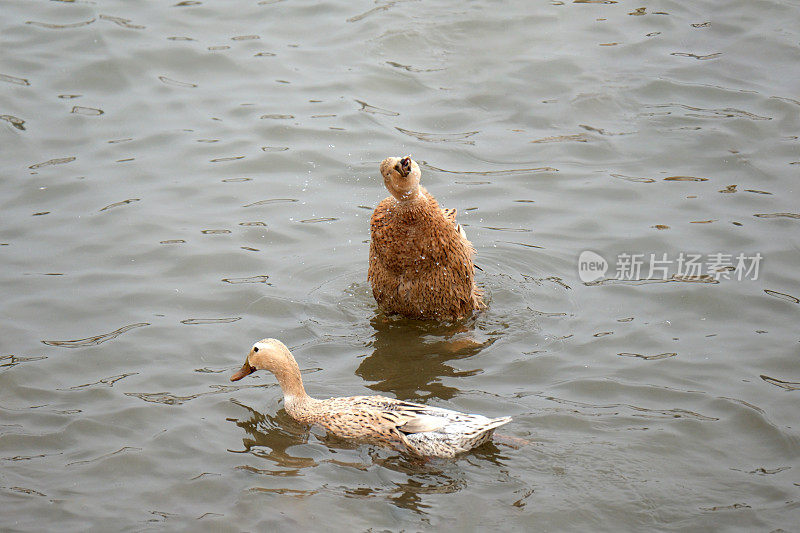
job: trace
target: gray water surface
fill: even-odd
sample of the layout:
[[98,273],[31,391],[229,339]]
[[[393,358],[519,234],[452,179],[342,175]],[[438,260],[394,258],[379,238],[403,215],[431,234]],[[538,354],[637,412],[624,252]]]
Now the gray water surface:
[[[673,2],[553,1],[162,2],[5,0],[0,3],[0,311],[0,529],[15,531],[149,530],[467,530],[795,530],[800,520],[800,441],[797,428],[800,396],[800,193],[800,9],[790,0]],[[445,207],[454,208],[477,251],[478,281],[487,293],[489,309],[456,325],[389,319],[378,312],[366,279],[370,211],[386,194],[377,169],[381,158],[408,154],[421,163],[424,184]],[[420,462],[393,450],[332,439],[287,417],[275,379],[264,371],[232,384],[228,380],[256,339],[277,336],[294,351],[312,396],[381,394],[484,415],[514,417],[493,443],[455,460]],[[588,281],[579,277],[578,256],[591,250],[609,263],[604,275]],[[762,258],[757,272],[710,261],[713,254]],[[637,276],[620,270],[623,254],[642,254],[646,262]],[[680,254],[701,254],[703,270],[687,273],[677,270]],[[666,259],[668,268],[651,271],[651,258]]]

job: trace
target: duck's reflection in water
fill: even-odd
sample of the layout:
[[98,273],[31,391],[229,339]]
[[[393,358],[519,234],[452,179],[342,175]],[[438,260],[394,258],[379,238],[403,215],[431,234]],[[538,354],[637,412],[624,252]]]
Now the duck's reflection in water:
[[459,389],[441,383],[441,377],[467,377],[480,373],[483,369],[458,370],[448,364],[449,361],[468,358],[475,355],[494,342],[494,338],[479,338],[480,332],[470,320],[451,324],[446,324],[393,318],[379,314],[370,321],[374,331],[373,339],[369,345],[372,349],[372,354],[365,357],[357,369],[356,374],[370,383],[367,387],[382,393],[390,393],[401,400],[421,401],[432,397],[447,400],[459,394]]
[[272,461],[277,466],[285,470],[261,470],[245,466],[240,468],[260,473],[284,476],[298,475],[303,468],[318,464],[314,459],[294,456],[287,452],[289,447],[305,444],[308,440],[309,432],[307,427],[296,422],[281,408],[274,416],[260,412],[232,398],[233,403],[249,411],[249,419],[228,419],[246,432],[248,436],[243,438],[243,450],[228,450],[237,453],[246,453]]
[[[422,514],[427,514],[427,510],[433,503],[429,495],[455,493],[468,487],[469,476],[466,471],[451,460],[436,459],[429,461],[413,459],[400,455],[394,455],[389,457],[374,459],[374,463],[403,476],[392,481],[391,486],[376,487],[369,489],[368,496],[385,497],[396,506]],[[507,459],[493,443],[489,442],[473,450],[462,459],[478,465],[495,466],[503,466]]]

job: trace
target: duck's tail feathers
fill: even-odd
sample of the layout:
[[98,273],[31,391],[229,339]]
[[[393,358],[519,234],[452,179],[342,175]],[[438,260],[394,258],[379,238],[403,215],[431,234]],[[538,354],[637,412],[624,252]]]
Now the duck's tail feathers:
[[493,430],[512,421],[511,417],[505,416],[507,417],[501,417],[490,420],[484,427],[485,431]]

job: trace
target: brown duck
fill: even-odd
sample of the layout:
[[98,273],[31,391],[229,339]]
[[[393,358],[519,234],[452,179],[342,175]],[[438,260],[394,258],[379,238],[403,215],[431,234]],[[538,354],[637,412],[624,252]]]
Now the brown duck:
[[297,362],[286,346],[278,340],[268,338],[255,343],[251,349],[242,368],[230,377],[231,381],[236,381],[257,370],[268,370],[275,375],[284,394],[284,406],[288,414],[300,423],[320,425],[330,433],[344,438],[361,440],[386,445],[395,445],[415,455],[423,457],[453,457],[461,452],[465,452],[490,440],[494,429],[511,421],[511,417],[489,418],[474,414],[466,414],[446,409],[427,406],[380,396],[357,396],[332,398],[321,400],[312,398],[306,394]]
[[475,310],[483,308],[482,293],[475,285],[473,258],[475,251],[455,219],[456,209],[443,210],[436,200],[420,183],[420,168],[411,158],[389,157],[382,161],[380,169],[386,187],[391,195],[379,203],[371,218],[371,238],[368,277],[377,303],[384,312],[419,319],[458,319],[469,315]]

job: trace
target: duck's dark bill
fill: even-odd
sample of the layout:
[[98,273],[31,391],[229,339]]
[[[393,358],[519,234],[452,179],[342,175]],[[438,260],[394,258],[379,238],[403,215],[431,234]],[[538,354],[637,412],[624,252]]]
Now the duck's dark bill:
[[235,381],[239,380],[248,375],[256,370],[254,367],[250,366],[248,362],[245,362],[241,369],[234,374],[230,378],[231,381]]

